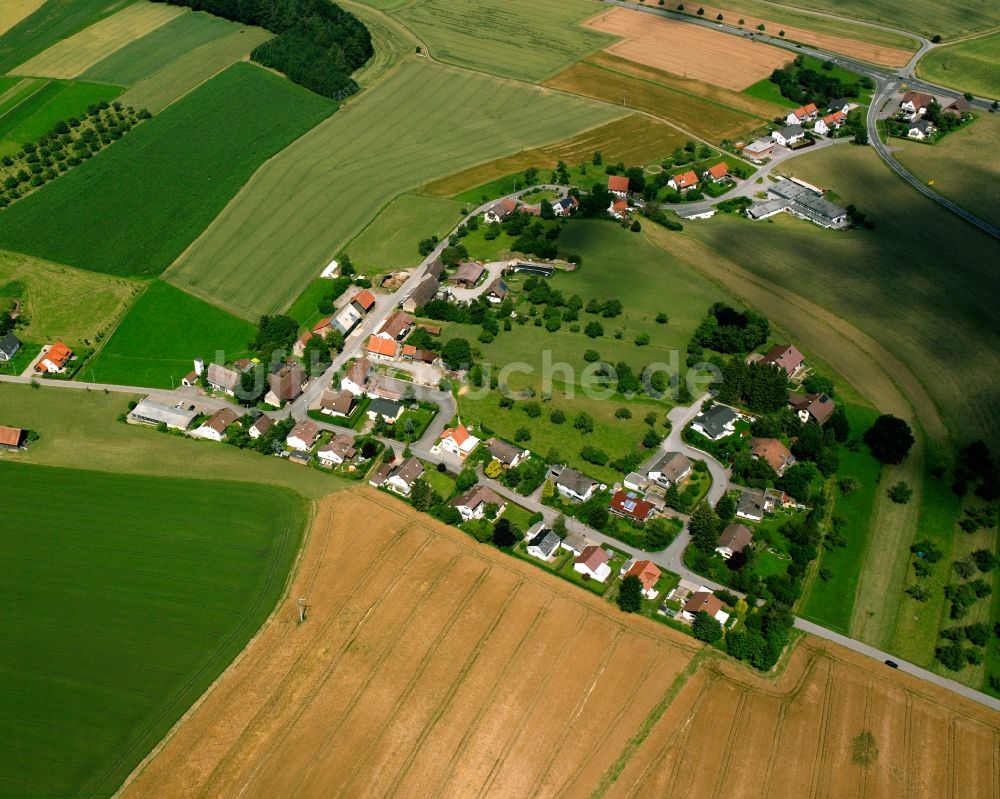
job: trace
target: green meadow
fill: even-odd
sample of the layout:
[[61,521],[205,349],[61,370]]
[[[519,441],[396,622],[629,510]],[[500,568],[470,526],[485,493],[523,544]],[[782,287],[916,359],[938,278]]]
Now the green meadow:
[[0,481],[18,488],[5,499],[4,535],[0,538],[0,595],[5,611],[0,620],[0,674],[4,687],[0,699],[0,777],[5,795],[109,796],[248,642],[280,598],[306,522],[305,502],[290,491],[256,484],[143,477],[35,466],[4,461],[0,463]]
[[917,71],[923,79],[989,98],[1000,98],[1000,31],[987,35],[931,50],[918,61]]

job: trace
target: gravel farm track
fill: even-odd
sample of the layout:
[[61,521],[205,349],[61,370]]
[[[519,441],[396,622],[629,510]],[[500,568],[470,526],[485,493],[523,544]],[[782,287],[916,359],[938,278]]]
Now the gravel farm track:
[[[777,677],[757,675],[667,628],[619,613],[598,599],[366,488],[323,499],[289,593],[257,638],[120,790],[120,797],[185,796],[381,796],[599,796],[666,795],[742,796],[992,797],[1000,758],[998,721],[989,710],[816,638],[801,640]],[[864,729],[873,731],[881,754],[868,769],[851,764],[852,739]],[[307,602],[307,622],[297,624],[296,599]],[[938,740],[933,758],[916,741]]]

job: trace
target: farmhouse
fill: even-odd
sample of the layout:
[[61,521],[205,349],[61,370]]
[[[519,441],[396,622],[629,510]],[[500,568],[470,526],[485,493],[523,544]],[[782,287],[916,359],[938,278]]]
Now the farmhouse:
[[900,109],[903,114],[909,121],[913,121],[917,118],[924,115],[931,104],[935,102],[935,96],[926,93],[914,91],[908,91],[903,96],[900,103]]
[[783,210],[825,228],[841,228],[847,225],[847,210],[827,201],[821,191],[800,181],[781,178],[767,187],[767,194],[771,199],[781,201],[780,206],[776,206],[767,213],[754,213],[754,207],[748,210],[748,215],[755,219],[761,219]]
[[379,329],[375,335],[376,337],[396,341],[402,340],[411,330],[414,322],[413,318],[403,311],[396,311],[393,315],[389,317]]
[[60,373],[64,372],[66,367],[73,357],[73,353],[71,349],[61,341],[58,341],[48,349],[35,366],[35,370],[44,373]]
[[773,139],[757,139],[744,147],[742,153],[752,160],[759,161],[772,155],[775,142]]
[[559,200],[552,204],[554,214],[559,217],[569,216],[579,205],[578,201],[575,197],[569,196]]
[[477,284],[485,271],[480,264],[473,262],[467,262],[460,265],[456,271],[448,278],[448,282],[453,284],[471,288]]
[[609,508],[612,514],[638,522],[645,522],[653,515],[655,508],[652,503],[640,498],[638,494],[627,490],[619,490],[611,497]]
[[921,141],[931,137],[935,131],[934,126],[927,120],[923,119],[919,119],[909,124],[906,137]]
[[154,426],[165,424],[167,428],[183,431],[187,429],[198,414],[193,408],[180,408],[152,400],[144,399],[138,403],[130,412],[127,418],[129,422]]
[[425,305],[429,302],[435,299],[440,289],[440,283],[436,277],[429,275],[424,277],[418,285],[413,290],[406,299],[403,304],[403,310],[409,313],[415,313],[417,309]]
[[494,515],[499,515],[506,506],[505,500],[489,487],[478,484],[467,492],[452,499],[448,504],[458,510],[463,520],[483,519],[486,515],[487,506],[492,505],[497,506]]
[[787,147],[797,143],[805,138],[805,130],[799,124],[792,124],[771,133],[772,139],[779,144]]
[[730,176],[728,165],[724,162],[719,162],[711,167],[703,173],[702,177],[714,183],[721,183],[729,180]]
[[959,118],[968,113],[971,109],[971,103],[963,96],[962,96],[943,108],[943,113]]
[[805,360],[801,352],[791,344],[785,345],[775,345],[760,359],[762,363],[773,365],[782,368],[790,378],[804,364]]
[[409,496],[414,483],[423,473],[424,469],[422,464],[416,457],[410,457],[402,462],[396,467],[390,470],[384,484],[388,489],[403,496]]
[[592,545],[585,548],[574,560],[573,570],[602,584],[611,574],[611,569],[608,563],[610,556],[606,550],[597,545]]
[[587,501],[593,494],[599,484],[577,471],[568,467],[562,467],[556,479],[555,486],[558,492],[564,497],[582,502]]
[[0,426],[0,449],[13,450],[19,449],[24,445],[27,440],[27,431],[23,429],[4,426]]
[[667,183],[668,186],[678,191],[683,191],[698,185],[699,180],[697,175],[692,169],[672,177]]
[[331,323],[333,327],[345,336],[348,335],[363,317],[363,313],[351,302],[346,305],[333,317]]
[[504,469],[514,468],[520,463],[530,457],[530,452],[496,438],[492,438],[487,443],[488,450],[493,459],[499,462]]
[[830,131],[839,129],[846,122],[847,118],[846,114],[841,111],[837,111],[827,115],[817,121],[813,130],[822,135],[827,135]]
[[800,394],[793,392],[789,392],[789,405],[797,414],[802,422],[805,423],[811,420],[821,425],[827,421],[836,409],[836,403],[825,393]]
[[627,197],[629,189],[629,180],[627,176],[609,175],[607,186],[609,192],[615,196],[623,199]]
[[786,124],[791,126],[816,119],[818,112],[817,106],[812,102],[807,105],[801,106],[790,112],[786,118]]
[[782,442],[773,438],[751,438],[750,443],[750,454],[753,459],[765,461],[780,477],[788,467],[794,464],[796,459]]
[[491,205],[484,213],[483,218],[484,222],[488,224],[500,223],[516,210],[518,204],[516,200],[512,198],[505,198]]
[[12,360],[21,347],[21,342],[13,333],[9,333],[0,340],[0,362],[8,362]]
[[286,439],[286,443],[290,448],[301,451],[308,451],[313,447],[319,437],[320,432],[318,427],[315,422],[307,419],[297,423],[291,431]]
[[706,588],[702,587],[700,591],[693,593],[683,607],[681,615],[686,621],[693,622],[697,613],[704,612],[724,625],[730,616],[722,610],[723,603]]
[[713,441],[717,441],[730,435],[735,431],[735,425],[740,416],[732,409],[724,405],[716,404],[707,410],[703,410],[694,420],[691,425],[693,429]]
[[372,358],[380,360],[393,360],[397,358],[399,354],[399,343],[394,339],[372,336],[369,340],[366,346],[367,355]]
[[248,430],[248,435],[253,439],[257,439],[268,432],[274,424],[273,420],[269,417],[265,415],[262,415],[256,419]]
[[655,587],[662,574],[660,569],[648,559],[627,562],[620,572],[622,577],[634,576],[639,579],[643,587],[642,593],[647,600],[654,600],[658,593]]
[[469,455],[481,441],[473,435],[460,423],[456,427],[446,429],[442,432],[440,441],[438,445],[440,449],[463,459]]
[[279,408],[283,402],[294,400],[302,394],[302,387],[306,380],[305,370],[297,362],[283,364],[278,370],[268,375],[268,382],[270,389],[265,396],[265,403]]
[[490,285],[485,291],[485,295],[488,301],[495,304],[502,303],[509,293],[509,289],[507,284],[503,279],[498,277]]
[[367,416],[371,421],[375,421],[380,418],[385,422],[391,424],[395,423],[400,417],[404,410],[404,406],[402,402],[397,401],[380,397],[376,397],[369,405],[367,411]]
[[208,364],[206,381],[209,387],[213,390],[221,392],[234,397],[236,390],[241,386],[241,375],[236,371],[215,363]]
[[627,201],[623,199],[617,198],[608,206],[607,213],[616,219],[622,220],[627,216],[629,208]]
[[414,361],[427,364],[434,364],[440,357],[438,353],[428,350],[418,349],[412,345],[408,344],[404,344],[402,348],[402,355],[403,359]]
[[359,358],[348,369],[345,375],[341,380],[341,389],[348,391],[356,395],[360,395],[365,393],[365,387],[368,381],[368,376],[371,369],[371,362],[366,358]]
[[526,549],[527,553],[542,560],[549,561],[560,547],[561,539],[552,530],[545,527],[543,522],[538,522],[528,530]]
[[222,408],[215,413],[206,421],[191,433],[192,436],[220,442],[225,438],[228,427],[239,419],[238,415],[232,410],[228,408]]
[[742,494],[737,504],[737,509],[736,514],[738,517],[758,522],[762,520],[765,512],[765,499],[763,493],[755,489],[745,489]]
[[325,391],[320,400],[320,409],[322,414],[333,416],[342,417],[346,417],[350,415],[355,405],[356,399],[356,395],[348,390],[342,390],[338,392],[330,391]]
[[690,474],[692,466],[690,460],[681,452],[671,451],[666,453],[649,469],[648,478],[662,487],[667,488],[678,483]]
[[340,434],[331,438],[329,442],[320,446],[316,454],[321,466],[328,468],[343,464],[356,456],[356,450],[351,437],[345,434]]
[[753,537],[749,528],[739,523],[734,523],[727,526],[720,535],[715,551],[719,552],[725,560],[729,560],[734,554],[741,553],[752,543]]

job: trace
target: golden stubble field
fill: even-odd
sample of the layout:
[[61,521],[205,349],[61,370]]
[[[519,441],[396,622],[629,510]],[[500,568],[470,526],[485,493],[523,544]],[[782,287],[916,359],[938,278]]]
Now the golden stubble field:
[[696,79],[738,91],[770,75],[772,71],[790,60],[787,52],[775,47],[678,21],[670,20],[639,11],[615,7],[583,23],[597,30],[619,36],[623,39],[605,48],[605,52],[683,77]]
[[[594,596],[480,544],[366,488],[323,499],[289,595],[249,647],[119,793],[126,797],[389,797],[676,796],[857,796],[863,782],[866,796],[987,797],[996,780],[998,727],[984,710],[818,642],[800,645],[779,679],[763,678],[703,650],[696,642],[643,619],[624,616]],[[866,770],[850,764],[851,739],[863,728],[873,731],[881,751],[875,765]],[[296,598],[309,603],[306,624],[296,622]]]

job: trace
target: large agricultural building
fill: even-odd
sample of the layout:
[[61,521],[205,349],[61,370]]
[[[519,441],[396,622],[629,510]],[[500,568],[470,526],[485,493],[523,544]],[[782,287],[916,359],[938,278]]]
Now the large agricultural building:
[[173,406],[160,402],[148,399],[144,399],[138,403],[128,416],[129,421],[138,424],[156,426],[162,423],[171,429],[186,430],[198,414],[197,410],[190,410]]

